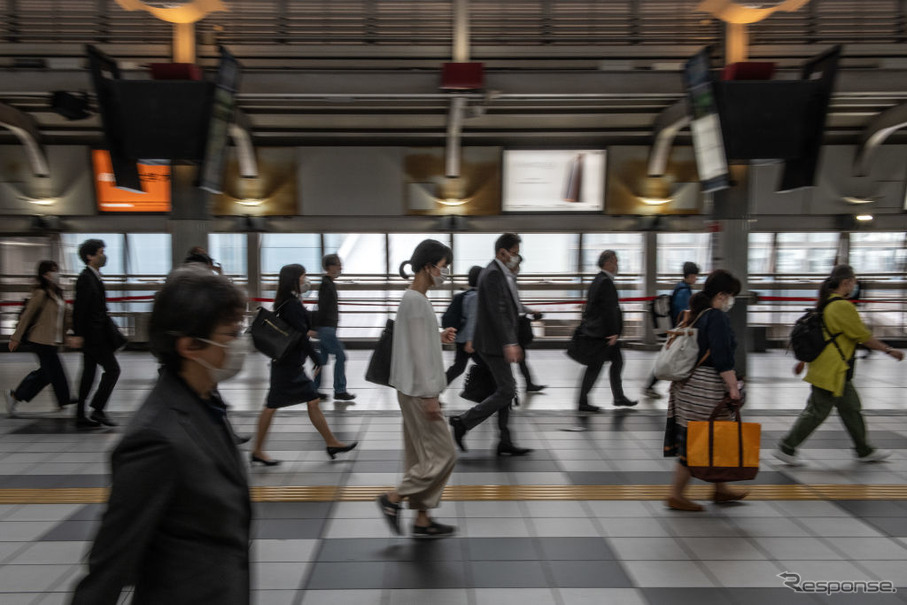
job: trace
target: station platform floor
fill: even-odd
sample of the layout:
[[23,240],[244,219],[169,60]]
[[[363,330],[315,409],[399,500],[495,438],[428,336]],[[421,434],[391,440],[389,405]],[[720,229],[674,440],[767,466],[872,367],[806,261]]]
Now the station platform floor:
[[[348,351],[349,390],[358,396],[354,403],[325,401],[322,408],[339,439],[360,441],[357,449],[331,462],[301,405],[277,413],[266,450],[283,464],[249,469],[254,511],[252,554],[255,605],[431,604],[436,605],[724,604],[907,603],[907,367],[879,354],[858,362],[856,384],[863,401],[872,444],[894,452],[888,461],[864,465],[854,460],[848,437],[835,413],[803,446],[804,467],[785,467],[770,456],[775,444],[804,406],[809,387],[791,373],[792,359],[781,352],[751,355],[744,420],[762,423],[762,467],[746,501],[729,505],[711,504],[709,485],[694,481],[691,495],[707,506],[703,513],[669,511],[663,504],[675,461],[661,457],[666,400],[642,399],[636,408],[613,408],[605,370],[591,398],[604,412],[580,416],[573,412],[582,368],[558,351],[529,351],[535,381],[549,386],[540,394],[520,394],[521,404],[511,416],[516,443],[536,450],[523,458],[495,457],[496,430],[492,420],[470,432],[436,517],[459,528],[456,538],[425,542],[391,536],[372,498],[399,479],[402,454],[401,420],[393,391],[363,381],[369,351]],[[58,413],[48,390],[20,408],[19,418],[0,417],[0,604],[50,605],[67,603],[79,578],[107,496],[109,454],[122,429],[75,431],[68,411]],[[267,389],[267,363],[256,353],[239,376],[221,386],[237,433],[251,433]],[[156,376],[156,364],[149,353],[127,352],[118,355],[123,371],[107,411],[124,424],[146,395]],[[627,350],[623,381],[628,395],[636,399],[650,371],[654,353]],[[0,355],[0,389],[10,389],[37,364],[32,355],[13,353]],[[451,413],[471,405],[457,396],[462,377],[441,398]],[[78,379],[80,356],[70,352],[63,356],[71,384]],[[896,592],[864,592],[888,581]]]

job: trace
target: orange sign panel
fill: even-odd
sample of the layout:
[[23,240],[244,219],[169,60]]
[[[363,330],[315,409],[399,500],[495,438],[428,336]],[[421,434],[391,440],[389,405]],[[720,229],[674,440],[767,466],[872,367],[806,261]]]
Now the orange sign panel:
[[105,150],[92,150],[95,186],[98,200],[98,210],[108,212],[171,212],[171,178],[169,165],[148,165],[139,163],[137,167],[144,194],[117,188],[109,152]]

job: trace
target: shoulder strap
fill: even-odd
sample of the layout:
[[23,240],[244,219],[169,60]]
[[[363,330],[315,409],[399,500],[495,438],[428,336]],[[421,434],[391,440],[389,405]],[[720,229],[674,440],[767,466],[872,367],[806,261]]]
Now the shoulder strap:
[[820,314],[820,319],[823,329],[829,334],[830,338],[826,343],[830,342],[834,345],[843,361],[848,362],[848,361],[836,339],[844,332],[833,333],[829,330],[824,320],[824,313],[826,308],[834,302],[839,300],[843,301],[843,298],[834,298],[827,303]]

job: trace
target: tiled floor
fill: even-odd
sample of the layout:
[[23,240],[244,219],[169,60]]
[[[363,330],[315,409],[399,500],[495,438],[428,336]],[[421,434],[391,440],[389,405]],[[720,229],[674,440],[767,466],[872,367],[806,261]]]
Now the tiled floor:
[[[860,500],[751,500],[694,514],[668,511],[659,500],[445,500],[437,516],[458,526],[458,537],[429,544],[390,536],[372,501],[256,502],[252,546],[254,602],[261,605],[518,604],[719,604],[907,603],[907,499]],[[521,460],[493,457],[495,432],[491,422],[468,433],[469,452],[461,455],[450,485],[561,486],[663,486],[670,481],[673,462],[661,457],[665,401],[643,401],[637,409],[611,410],[606,375],[592,397],[607,408],[605,414],[578,418],[571,413],[580,369],[557,351],[531,351],[530,363],[548,389],[542,394],[527,396],[512,417],[517,443],[537,450]],[[755,486],[857,485],[902,487],[907,481],[907,418],[899,398],[907,382],[899,366],[878,356],[861,364],[856,382],[864,401],[873,443],[896,451],[891,461],[872,465],[856,464],[838,418],[831,417],[802,450],[808,466],[792,469],[775,464],[768,453],[806,400],[807,386],[789,374],[790,357],[774,353],[753,356],[746,419],[763,424],[763,465]],[[275,468],[250,470],[252,486],[361,486],[369,493],[398,480],[401,462],[400,418],[392,392],[361,381],[368,354],[354,351],[349,365],[350,389],[360,396],[355,405],[326,402],[327,419],[340,438],[360,441],[352,455],[330,461],[303,408],[279,412],[267,450],[285,463]],[[64,604],[80,574],[104,504],[0,504],[0,604]],[[107,485],[107,453],[119,437],[116,432],[75,433],[44,392],[15,419],[0,419],[0,497],[16,489],[97,488]],[[257,357],[248,370],[223,387],[238,432],[251,432],[266,385],[265,364]],[[124,371],[109,410],[125,421],[148,391],[156,369],[147,353],[121,354]],[[798,573],[803,581],[892,582],[901,591],[893,594],[806,594],[785,588],[782,572]],[[636,395],[650,369],[652,354],[630,351],[625,376],[628,394]],[[32,367],[32,358],[23,354],[0,355],[0,384],[10,385]],[[448,410],[466,407],[455,386],[442,397]],[[71,380],[79,360],[66,356]]]

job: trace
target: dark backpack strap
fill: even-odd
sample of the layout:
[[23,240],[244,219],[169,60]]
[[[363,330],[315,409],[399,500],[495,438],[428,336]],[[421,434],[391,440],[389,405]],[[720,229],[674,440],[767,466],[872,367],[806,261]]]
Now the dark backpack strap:
[[831,342],[837,350],[841,358],[845,363],[849,363],[840,346],[835,339],[844,332],[839,332],[834,334],[829,330],[824,320],[824,313],[826,308],[834,302],[839,300],[844,301],[845,299],[841,298],[837,298],[829,301],[822,310],[820,314],[820,320],[825,331],[830,337],[829,341],[825,342]]

